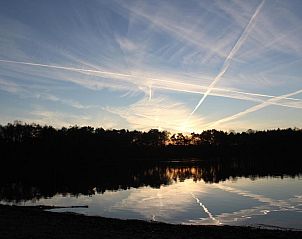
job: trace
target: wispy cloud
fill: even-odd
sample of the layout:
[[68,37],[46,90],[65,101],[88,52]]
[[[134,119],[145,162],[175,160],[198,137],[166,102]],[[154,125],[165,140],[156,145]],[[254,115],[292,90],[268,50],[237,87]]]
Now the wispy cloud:
[[[98,128],[101,127],[106,128],[104,129],[120,128],[121,123],[120,120],[113,117],[108,117],[108,115],[104,115],[105,110],[99,109],[94,111],[94,113],[91,113],[84,111],[80,113],[72,113],[66,114],[66,112],[59,110],[50,110],[46,108],[39,106],[33,106],[33,109],[29,111],[25,115],[21,117],[17,117],[17,119],[28,123],[36,123],[42,125],[49,125],[60,128],[61,127],[69,127],[74,125],[83,126],[90,126]],[[11,120],[15,120],[15,118]]]
[[0,89],[11,93],[17,93],[24,92],[24,89],[23,89],[17,84],[11,81],[5,80],[0,78]]
[[[173,5],[168,1],[141,2],[136,0],[125,2],[117,0],[106,3],[97,1],[88,6],[78,1],[61,4],[62,11],[56,11],[56,5],[51,3],[35,4],[39,10],[28,16],[27,6],[18,3],[20,13],[17,18],[10,10],[15,8],[14,4],[8,4],[0,12],[0,67],[1,89],[12,94],[22,96],[32,94],[36,99],[36,103],[46,107],[44,100],[58,102],[79,109],[89,109],[99,103],[87,103],[86,92],[92,90],[100,95],[112,95],[125,98],[124,104],[130,107],[143,102],[149,107],[148,102],[156,101],[158,91],[165,100],[174,93],[175,98],[169,98],[169,105],[180,104],[193,110],[178,111],[182,113],[201,115],[197,110],[207,96],[216,96],[288,107],[298,110],[302,108],[301,99],[290,97],[269,101],[284,89],[292,90],[301,88],[300,79],[302,48],[300,41],[301,37],[301,17],[298,10],[301,4],[291,2],[247,1],[232,0],[227,2],[221,1],[198,2],[194,1],[176,1]],[[62,97],[62,91],[56,93],[57,87],[67,87],[66,96]],[[198,95],[202,98],[196,106],[192,105],[192,98]],[[105,101],[109,108],[117,108],[114,101]],[[154,122],[150,121],[150,127],[154,127]],[[209,116],[204,114],[203,122]],[[213,97],[210,103],[218,99]],[[46,14],[53,11],[57,14]],[[37,86],[37,90],[29,89]],[[177,117],[183,120],[183,115]],[[146,102],[142,98],[149,98]],[[41,22],[45,24],[35,24]]]
[[[148,187],[142,187],[136,190],[131,190],[129,195],[121,201],[116,203],[111,209],[114,210],[127,210],[138,213],[146,219],[150,220],[154,219],[160,221],[168,221],[172,219],[174,215],[183,214],[192,203],[192,199],[191,192],[195,193],[196,192],[201,193],[206,191],[206,189],[198,186],[201,185],[192,181],[194,180],[185,180],[184,182],[168,185],[170,186],[161,186],[160,188],[156,189]],[[207,214],[201,211],[200,214],[202,216],[207,216]],[[177,200],[174,199],[177,194],[178,196]]]
[[201,99],[195,107],[191,113],[191,115],[195,113],[195,112],[200,106],[218,82],[228,69],[231,63],[231,61],[233,57],[244,43],[248,36],[250,32],[254,22],[260,11],[264,3],[264,1],[262,1],[250,19],[250,20],[232,49],[231,50],[229,54],[227,56],[220,71],[209,86],[207,90]]
[[[177,40],[183,44],[187,44],[198,49],[204,53],[203,62],[212,58],[214,54],[220,57],[225,57],[230,44],[234,39],[234,35],[226,30],[219,31],[216,35],[212,36],[208,34],[212,29],[216,27],[217,22],[213,21],[209,22],[207,19],[209,11],[191,11],[190,15],[181,10],[175,6],[171,6],[171,4],[166,2],[161,2],[160,7],[155,4],[151,5],[146,2],[138,4],[125,4],[123,1],[118,3],[125,8],[128,12],[121,12],[121,14],[128,14],[129,11],[134,17],[133,25],[137,21],[147,22],[151,25],[149,33],[149,37],[151,38],[160,31],[170,35],[174,41]],[[178,52],[185,48],[174,45],[173,55],[176,57]],[[161,48],[163,54],[167,53],[168,48]],[[219,14],[214,16],[220,18]],[[182,17],[182,21],[177,20]]]
[[[167,75],[167,73],[158,73],[154,77],[152,72],[143,75],[143,73],[132,71],[132,74],[114,72],[97,70],[78,68],[53,65],[28,62],[24,62],[4,60],[0,59],[0,62],[4,63],[19,64],[34,67],[39,67],[75,72],[108,79],[121,81],[129,85],[122,86],[120,83],[119,87],[124,90],[126,89],[131,90],[131,85],[136,85],[136,89],[143,90],[150,98],[150,90],[152,93],[152,88],[159,89],[165,89],[171,91],[177,91],[186,93],[201,94],[205,93],[209,87],[190,83],[185,83],[193,79],[195,77],[183,76]],[[258,102],[262,102],[268,99],[273,98],[276,96],[246,92],[233,89],[213,88],[210,93],[211,95],[225,97]],[[60,75],[57,80],[64,80],[79,84],[90,89],[96,89],[106,87],[110,87],[114,89],[118,89],[117,83],[111,82],[101,81],[97,79],[82,79],[77,80],[77,78],[64,75]],[[285,97],[276,101],[269,101],[268,103],[287,107],[302,108],[302,100],[289,97]],[[6,84],[12,84],[17,88],[17,84],[6,82]],[[185,81],[180,80],[185,78]],[[161,77],[157,78],[159,74]]]
[[[105,107],[106,111],[117,115],[125,120],[131,128],[135,128],[145,130],[152,128],[168,129],[174,132],[177,131],[200,131],[206,128],[214,127],[218,125],[238,118],[244,115],[270,105],[276,105],[293,108],[302,109],[302,100],[293,98],[291,94],[280,97],[269,95],[244,92],[233,89],[212,88],[211,95],[255,102],[260,102],[261,106],[254,107],[243,112],[219,120],[205,125],[205,118],[193,117],[188,120],[185,116],[189,114],[189,110],[188,106],[178,101],[170,100],[166,97],[162,98],[153,98],[152,91],[157,89],[175,92],[180,92],[192,94],[200,94],[206,92],[207,87],[183,82],[174,75],[171,76],[162,74],[160,78],[153,78],[151,71],[147,76],[133,71],[131,75],[122,73],[108,72],[96,70],[41,64],[26,62],[20,62],[0,60],[3,63],[25,65],[29,67],[47,68],[62,71],[69,71],[96,77],[96,79],[87,79],[74,77],[64,74],[59,77],[62,80],[69,81],[81,85],[90,89],[96,89],[105,87],[109,87],[115,90],[139,90],[144,92],[147,97],[127,107]],[[31,97],[58,102],[79,109],[87,109],[94,108],[97,110],[101,108],[95,105],[84,105],[77,101],[56,96],[46,92],[35,92],[8,81],[2,81],[0,87],[4,90],[16,91],[14,93],[22,96]],[[112,80],[104,82],[100,79],[104,77]],[[119,87],[115,86],[119,83]],[[102,124],[107,125],[107,123]]]
[[[183,126],[183,122],[186,118],[186,114],[189,112],[189,108],[182,103],[173,101],[167,98],[154,97],[151,99],[146,97],[132,105],[125,107],[111,108],[113,107],[107,107],[106,110],[110,112],[118,115],[126,120],[133,129],[147,130],[151,128],[166,129],[175,132],[183,131],[184,129],[180,128]],[[188,120],[185,131],[193,131],[199,128],[200,125],[203,125],[203,119],[199,117],[193,117],[189,122]]]
[[81,109],[98,108],[98,106],[94,105],[84,105],[77,101],[72,99],[68,99],[56,96],[47,92],[49,90],[45,89],[44,90],[38,89],[33,88],[35,87],[26,86],[19,84],[17,84],[11,81],[5,80],[0,78],[0,90],[1,90],[17,95],[22,98],[31,98],[45,100],[54,102],[58,102],[63,104],[74,108]]
[[302,89],[301,88],[300,90],[287,94],[275,97],[272,98],[260,104],[256,105],[238,113],[210,123],[205,126],[205,128],[212,128],[220,124],[237,119],[245,115],[250,113],[255,112],[268,106],[271,105],[272,102],[277,102],[287,97],[289,97],[302,93]]

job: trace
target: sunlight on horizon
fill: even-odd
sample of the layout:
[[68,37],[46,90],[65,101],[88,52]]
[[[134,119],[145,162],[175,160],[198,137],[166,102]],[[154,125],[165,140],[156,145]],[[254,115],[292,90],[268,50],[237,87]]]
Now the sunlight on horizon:
[[5,1],[0,2],[0,118],[0,124],[6,124],[18,120],[28,123],[48,124],[57,127],[74,125],[136,130],[158,129],[184,133],[197,132],[209,129],[244,131],[251,128],[258,130],[277,128],[302,127],[302,45],[301,41],[302,1],[272,1],[268,0],[246,1],[172,1],[139,1],[135,0],[121,1],[92,0],[89,4],[81,1],[66,2],[52,1],[47,2],[15,1]]

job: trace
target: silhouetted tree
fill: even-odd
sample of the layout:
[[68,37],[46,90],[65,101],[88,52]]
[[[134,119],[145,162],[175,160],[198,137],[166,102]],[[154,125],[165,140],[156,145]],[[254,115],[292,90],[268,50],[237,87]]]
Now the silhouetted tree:
[[[177,133],[170,136],[169,132],[156,129],[152,129],[147,132],[111,129],[95,128],[88,126],[80,127],[76,125],[68,128],[64,127],[60,129],[56,129],[50,126],[42,126],[35,124],[24,124],[21,122],[17,121],[12,124],[8,124],[4,126],[0,126],[0,145],[2,149],[2,155],[6,157],[10,156],[16,160],[22,157],[29,161],[37,160],[41,155],[46,154],[55,161],[66,163],[76,162],[79,157],[83,161],[104,160],[122,157],[123,159],[130,158],[138,158],[201,157],[235,156],[242,155],[253,154],[280,155],[293,156],[302,145],[302,130],[298,129],[282,129],[262,131],[249,130],[241,133],[232,132],[228,133],[214,129],[188,135],[181,133]],[[63,161],[59,159],[66,157]]]

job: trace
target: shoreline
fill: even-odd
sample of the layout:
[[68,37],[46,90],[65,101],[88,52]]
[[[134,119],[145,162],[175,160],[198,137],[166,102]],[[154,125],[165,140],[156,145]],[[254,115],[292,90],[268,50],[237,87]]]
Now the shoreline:
[[17,206],[0,205],[0,234],[2,239],[11,238],[89,238],[146,238],[205,238],[203,239],[212,238],[261,238],[302,238],[302,231],[284,230],[275,229],[273,230],[254,227],[234,226],[229,226],[225,225],[221,226],[210,226],[182,225],[170,224],[159,222],[150,222],[138,220],[127,220],[106,218],[95,216],[86,216],[81,214],[71,213],[61,213],[45,211],[46,207],[36,206],[31,207]]

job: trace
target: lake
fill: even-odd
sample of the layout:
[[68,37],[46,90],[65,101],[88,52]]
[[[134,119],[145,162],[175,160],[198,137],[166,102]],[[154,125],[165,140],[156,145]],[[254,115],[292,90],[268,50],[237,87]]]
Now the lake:
[[266,172],[263,165],[246,165],[214,163],[209,165],[193,161],[180,162],[172,161],[153,165],[138,164],[129,168],[113,166],[106,166],[99,170],[100,179],[97,173],[86,178],[78,176],[71,186],[69,181],[71,176],[63,178],[56,173],[53,179],[47,181],[47,185],[42,184],[38,179],[2,184],[1,189],[1,200],[2,204],[73,206],[88,206],[88,208],[71,208],[51,209],[60,212],[64,211],[107,217],[129,219],[138,219],[180,224],[233,225],[247,225],[274,228],[285,228],[302,229],[302,178],[298,168],[293,172],[294,168],[275,167],[271,174]]

